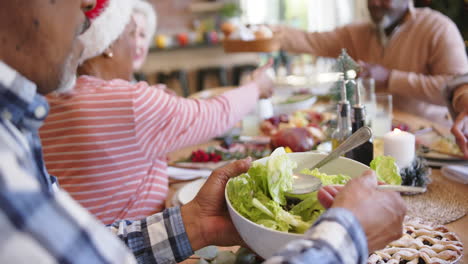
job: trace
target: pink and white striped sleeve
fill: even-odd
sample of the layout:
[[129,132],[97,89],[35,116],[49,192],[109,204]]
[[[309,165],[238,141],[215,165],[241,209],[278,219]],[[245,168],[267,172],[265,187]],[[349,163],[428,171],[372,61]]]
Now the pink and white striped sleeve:
[[227,92],[222,95],[210,99],[202,100],[188,99],[166,93],[161,89],[155,89],[144,83],[139,83],[134,98],[135,131],[139,143],[147,155],[153,157],[159,157],[177,149],[206,141],[225,132],[244,116],[254,109],[259,97],[259,90],[256,84],[249,84]]

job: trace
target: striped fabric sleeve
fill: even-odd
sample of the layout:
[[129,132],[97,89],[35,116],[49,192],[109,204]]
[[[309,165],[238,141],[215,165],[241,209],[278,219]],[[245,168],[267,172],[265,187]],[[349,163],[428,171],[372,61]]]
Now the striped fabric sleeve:
[[210,99],[202,100],[189,99],[169,94],[162,89],[153,89],[144,83],[140,83],[134,98],[134,108],[136,135],[138,142],[144,151],[148,155],[152,157],[161,156],[182,147],[199,143],[221,134],[226,131],[254,108],[259,97],[259,93],[257,85],[253,84],[249,84],[225,93],[219,96]]
[[334,208],[328,210],[314,225],[305,235],[304,239],[296,240],[289,243],[278,255],[273,257],[265,262],[267,264],[274,264],[279,263],[283,264],[288,263],[296,264],[301,263],[314,263],[331,264],[342,263],[347,264],[366,263],[368,253],[367,248],[367,242],[365,234],[357,219],[348,210],[340,208]]
[[140,221],[120,221],[111,225],[110,229],[131,249],[139,264],[148,264],[152,263],[161,264],[167,264],[181,262],[193,254],[193,253],[182,219],[179,207],[174,207],[148,217]]

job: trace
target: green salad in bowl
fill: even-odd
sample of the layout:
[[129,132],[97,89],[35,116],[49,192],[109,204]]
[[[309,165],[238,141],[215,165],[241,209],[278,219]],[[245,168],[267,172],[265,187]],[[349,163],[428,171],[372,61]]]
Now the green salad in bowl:
[[[293,181],[293,171],[298,168],[303,173],[319,178],[324,186],[328,185],[345,184],[353,177],[359,177],[368,167],[360,163],[343,157],[331,162],[320,169],[310,170],[306,168],[323,158],[326,154],[312,153],[292,153],[286,154],[282,147],[273,152],[271,156],[254,162],[248,172],[230,180],[226,188],[226,195],[229,212],[238,231],[247,244],[262,257],[266,258],[272,255],[275,251],[292,239],[297,238],[307,230],[325,210],[319,202],[317,196],[317,192],[295,197],[298,201],[292,206],[284,194],[291,189]],[[391,184],[401,184],[401,178],[398,173],[398,169],[393,158],[389,157],[377,157],[371,167],[377,172],[379,180]],[[340,169],[344,173],[339,173]]]

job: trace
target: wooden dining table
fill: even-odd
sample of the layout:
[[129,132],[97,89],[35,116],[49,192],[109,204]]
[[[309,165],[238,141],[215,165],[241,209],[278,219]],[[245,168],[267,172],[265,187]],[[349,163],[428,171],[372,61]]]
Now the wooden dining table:
[[[448,133],[449,129],[446,127],[442,127],[429,121],[410,114],[398,111],[394,111],[393,115],[396,122],[399,123],[403,122],[409,126],[411,130],[416,130],[422,127],[434,127],[443,133]],[[449,231],[456,233],[461,240],[465,247],[465,252],[468,245],[468,215],[465,215],[457,220],[447,224],[446,225]],[[209,141],[198,145],[185,148],[169,154],[169,161],[171,162],[188,157],[194,151],[200,149],[205,149],[211,146],[220,145],[221,141],[211,140]],[[170,181],[169,192],[169,197],[167,200],[166,206],[171,207],[171,198],[178,189],[188,183],[183,181]],[[444,181],[452,181],[442,176],[441,170],[437,168],[433,168],[430,176],[432,179],[432,184],[438,184]],[[457,183],[452,185],[454,186],[452,191],[462,195],[468,200],[468,184]],[[183,263],[190,264],[198,262],[198,257],[195,256],[183,262]],[[468,264],[468,254],[465,253],[459,264]],[[229,250],[235,252],[239,247],[229,247],[227,248],[219,248],[219,250]],[[464,210],[467,211],[468,207]]]

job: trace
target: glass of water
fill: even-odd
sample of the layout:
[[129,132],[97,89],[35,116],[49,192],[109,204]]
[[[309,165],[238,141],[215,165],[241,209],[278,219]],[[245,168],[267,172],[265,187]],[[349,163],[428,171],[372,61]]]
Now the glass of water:
[[361,102],[365,107],[366,109],[366,125],[370,126],[371,122],[374,118],[376,110],[376,105],[375,84],[375,80],[372,78],[360,78],[357,80],[360,88]]
[[241,135],[244,136],[249,136],[253,137],[254,136],[258,136],[260,132],[259,125],[259,119],[256,113],[252,114],[252,113],[244,117],[244,119],[242,121],[242,130]]
[[391,94],[381,93],[383,94],[376,94],[376,105],[375,114],[373,117],[371,126],[375,137],[383,137],[387,133],[391,131],[392,127],[392,120],[393,116],[392,111],[393,111],[392,96]]

